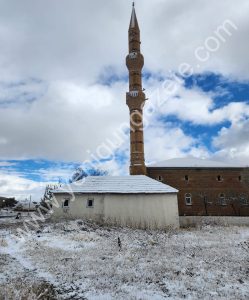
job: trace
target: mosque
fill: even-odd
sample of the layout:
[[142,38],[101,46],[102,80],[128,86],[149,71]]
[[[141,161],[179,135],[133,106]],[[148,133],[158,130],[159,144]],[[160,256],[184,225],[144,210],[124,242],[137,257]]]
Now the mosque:
[[249,168],[236,165],[232,163],[227,164],[219,162],[194,158],[177,158],[163,161],[147,167],[145,163],[143,117],[143,110],[146,98],[142,84],[142,71],[144,64],[144,58],[141,52],[140,31],[135,10],[134,3],[129,28],[129,52],[126,58],[126,64],[129,71],[129,90],[126,94],[126,102],[129,108],[130,116],[130,176],[108,176],[98,177],[90,176],[81,182],[74,183],[61,187],[53,192],[57,205],[53,206],[53,218],[86,218],[107,223],[118,224],[135,228],[163,228],[184,226],[191,222],[196,223],[195,218],[202,217],[231,217],[228,222],[232,224],[234,219],[239,224],[248,224],[248,218],[241,218],[249,215]]

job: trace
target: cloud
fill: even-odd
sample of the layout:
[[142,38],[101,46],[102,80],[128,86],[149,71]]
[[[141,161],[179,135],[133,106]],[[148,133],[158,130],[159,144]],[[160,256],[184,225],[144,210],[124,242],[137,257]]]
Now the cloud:
[[36,170],[35,173],[35,175],[39,175],[42,179],[43,182],[59,182],[61,179],[64,183],[66,180],[66,182],[71,178],[73,173],[75,170],[75,166],[73,165],[70,166],[70,165],[65,166],[61,165],[60,167],[59,165],[56,167],[50,167]]
[[0,141],[2,141],[0,151],[1,156],[9,159],[40,158],[55,160],[76,161],[80,162],[88,158],[89,155],[87,151],[93,151],[107,138],[111,137],[114,131],[120,124],[128,119],[128,109],[125,104],[125,99],[119,96],[125,94],[125,84],[121,82],[115,84],[110,87],[101,85],[86,86],[77,84],[73,82],[61,82],[57,81],[50,84],[47,94],[36,101],[32,102],[28,107],[23,107],[22,102],[20,102],[18,107],[0,108],[1,119],[0,120]]
[[[0,156],[4,159],[34,159],[39,158],[58,161],[81,162],[94,159],[97,154],[98,160],[102,158],[98,154],[103,152],[103,148],[108,148],[110,156],[118,150],[128,151],[129,143],[129,134],[123,129],[129,129],[129,112],[125,102],[125,97],[120,96],[125,94],[127,84],[123,80],[114,82],[110,85],[96,84],[88,86],[71,81],[57,81],[50,83],[46,94],[25,106],[22,101],[14,106],[0,108],[1,117],[0,122],[0,142],[2,141],[0,149]],[[175,116],[179,122],[190,122],[196,125],[211,126],[225,122],[234,123],[249,115],[249,106],[244,102],[231,102],[221,107],[216,108],[215,98],[220,91],[206,93],[196,87],[190,89],[185,87],[183,81],[177,84],[177,88],[174,94],[167,94],[164,85],[160,79],[152,76],[145,80],[145,84],[148,88],[149,101],[146,103],[144,116],[145,122],[145,137],[151,137],[145,139],[146,148],[154,147],[146,144],[164,143],[169,141],[168,150],[171,146],[171,153],[166,154],[172,157],[182,155],[184,148],[187,144],[191,152],[191,147],[196,150],[194,133],[188,137],[184,132],[184,128],[177,128],[166,130],[165,119],[170,116]],[[155,159],[163,156],[158,152],[146,153],[149,160]],[[176,82],[172,79],[167,79],[171,84]],[[112,143],[117,146],[109,147]]]
[[200,147],[198,140],[192,137],[185,134],[181,128],[174,126],[169,123],[159,123],[154,126],[150,126],[145,133],[145,150],[146,158],[148,163],[164,160],[177,157],[184,157],[190,155],[194,155],[197,157],[208,157],[209,155],[208,150],[204,147]]
[[[148,92],[149,100],[145,109],[145,118],[148,122],[153,123],[153,118],[165,118],[170,116],[174,116],[180,120],[178,121],[189,122],[195,125],[214,126],[228,121],[232,123],[246,116],[249,116],[249,106],[246,102],[232,101],[230,98],[229,92],[222,89],[217,88],[210,92],[205,92],[195,85],[190,88],[186,88],[184,80],[175,75],[168,78],[166,77],[162,80],[158,80],[158,78],[151,77],[146,83],[148,87]],[[220,103],[216,99],[222,97],[227,101],[221,106],[217,105]],[[150,108],[153,112],[151,120],[150,116]]]
[[[60,1],[56,0],[52,2],[47,0],[35,3],[29,0],[24,0],[21,5],[19,1],[14,1],[8,4],[4,1],[0,1],[0,39],[2,47],[0,61],[0,65],[6,67],[2,71],[1,77],[8,79],[13,77],[13,73],[17,77],[37,77],[47,80],[65,80],[78,77],[83,81],[88,83],[94,81],[99,74],[99,71],[103,66],[112,64],[113,61],[123,61],[125,50],[123,46],[123,41],[126,41],[126,34],[127,30],[130,6],[124,2],[108,1],[105,3],[99,3],[99,1],[83,1],[75,0],[73,4],[64,0]],[[127,16],[123,11],[126,6]],[[113,38],[113,43],[106,42]],[[115,16],[112,11],[116,11]]]
[[245,165],[249,165],[249,119],[244,119],[234,123],[230,128],[223,127],[218,134],[218,136],[213,139],[214,146],[218,148],[216,155],[218,157],[230,159],[240,162]]
[[[127,32],[131,10],[131,5],[124,0],[117,1],[113,0],[102,2],[96,0],[88,1],[76,0],[72,3],[65,0],[60,0],[36,2],[29,0],[8,2],[0,0],[0,31],[1,51],[0,62],[2,78],[24,77],[36,77],[50,81],[76,78],[86,83],[94,83],[103,67],[112,65],[120,72],[126,72],[124,61],[127,50]],[[138,0],[136,6],[142,37],[142,50],[145,56],[146,68],[154,72],[176,70],[181,63],[186,62],[196,67],[197,63],[194,52],[197,47],[204,44],[207,38],[214,35],[214,31],[226,20],[231,20],[239,28],[220,48],[218,52],[213,53],[208,61],[201,65],[200,71],[207,70],[249,79],[249,61],[247,53],[248,46],[247,31],[249,21],[247,15],[249,4],[247,0],[240,0],[239,4],[231,0],[211,0],[207,2],[176,0],[167,1],[157,0],[153,1],[145,0]]]
[[45,183],[40,183],[24,178],[17,173],[9,173],[4,171],[0,171],[0,195],[3,196],[10,197],[14,197],[18,200],[22,200],[31,196],[33,200],[37,200],[39,201],[43,194],[44,193]]
[[46,92],[46,86],[42,81],[31,79],[25,81],[11,82],[3,82],[5,81],[0,82],[0,107],[3,108],[5,107],[22,105],[22,107],[29,103],[34,101],[38,98],[42,97]]
[[[249,74],[248,69],[249,61],[246,57],[246,52],[248,48],[248,41],[242,41],[246,35],[249,22],[245,12],[249,9],[249,3],[245,0],[240,1],[238,6],[233,0],[223,1],[225,0],[217,1],[213,0],[209,1],[195,1],[187,2],[183,0],[173,1],[159,1],[142,1],[146,3],[139,11],[139,17],[142,18],[142,27],[143,45],[147,68],[151,70],[174,71],[183,63],[188,63],[198,72],[210,71],[216,73],[221,73],[226,76],[232,76],[238,78],[244,78],[248,79]],[[238,28],[235,30],[229,29],[231,36],[225,34],[221,30],[222,37],[218,38],[219,46],[217,51],[209,53],[210,57],[203,63],[196,59],[195,52],[198,47],[205,47],[205,43],[208,38],[217,38],[216,30],[223,25],[226,20],[230,21]],[[209,44],[213,47],[213,43]]]
[[11,167],[16,165],[16,163],[5,161],[0,161],[0,168],[5,167]]
[[187,89],[183,87],[180,87],[178,92],[177,92],[176,96],[170,97],[165,103],[161,110],[164,115],[173,115],[177,116],[180,120],[192,122],[194,124],[198,124],[214,126],[215,125],[226,121],[233,122],[239,119],[244,115],[249,115],[249,107],[246,103],[242,102],[232,102],[220,108],[215,109],[215,101],[211,98],[215,96],[210,93],[206,93],[196,88],[191,89]]

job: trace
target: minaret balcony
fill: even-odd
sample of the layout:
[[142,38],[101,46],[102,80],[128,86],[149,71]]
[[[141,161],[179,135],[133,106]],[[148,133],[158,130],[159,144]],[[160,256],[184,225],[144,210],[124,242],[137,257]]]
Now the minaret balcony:
[[145,93],[141,91],[137,90],[133,90],[131,91],[126,93],[126,96],[132,98],[143,98],[145,101]]
[[143,108],[145,101],[145,94],[141,91],[131,91],[127,93],[126,94],[126,103],[130,109],[130,110],[134,110],[139,109],[139,110]]
[[138,97],[139,95],[139,91],[131,91],[127,94],[130,94],[128,95],[134,98]]

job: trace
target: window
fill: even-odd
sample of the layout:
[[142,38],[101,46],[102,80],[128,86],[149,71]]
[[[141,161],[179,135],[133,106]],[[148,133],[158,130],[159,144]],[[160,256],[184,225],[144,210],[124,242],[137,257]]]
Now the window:
[[89,198],[87,201],[87,207],[91,208],[92,207],[94,206],[94,199],[93,198]]
[[189,181],[189,176],[187,175],[185,175],[185,181]]
[[69,199],[65,199],[63,205],[64,208],[69,208],[69,204],[70,200]]
[[158,181],[163,181],[163,179],[161,175],[160,174],[157,178]]
[[222,179],[221,175],[218,175],[217,177],[217,181],[221,182],[222,180]]
[[239,198],[240,202],[240,203],[241,206],[245,206],[249,205],[249,203],[247,195],[243,194],[241,194]]
[[240,176],[238,176],[238,180],[241,181],[242,181],[242,177]]
[[131,74],[134,75],[140,76],[142,74],[136,71],[132,71]]
[[226,202],[225,194],[221,193],[220,195],[219,193],[219,204],[223,206],[227,205],[227,200]]
[[138,91],[132,91],[129,93],[131,97],[138,97],[139,93]]
[[208,198],[205,194],[203,198],[205,204],[209,204],[208,199]]
[[190,206],[191,204],[192,206],[192,195],[190,193],[186,193],[188,194],[185,194],[185,204]]

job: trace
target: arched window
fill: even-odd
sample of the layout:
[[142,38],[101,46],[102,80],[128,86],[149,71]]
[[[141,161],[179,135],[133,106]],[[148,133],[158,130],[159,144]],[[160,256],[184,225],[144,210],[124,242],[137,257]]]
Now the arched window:
[[192,205],[192,195],[190,193],[186,193],[185,196],[185,204],[188,205]]
[[220,175],[217,176],[217,181],[221,182],[222,180],[222,176]]
[[162,180],[163,182],[163,179],[161,175],[160,174],[157,178],[157,180],[161,182]]
[[185,175],[185,181],[189,181],[189,176],[187,175]]
[[240,204],[241,206],[245,206],[249,205],[248,196],[244,194],[242,194],[239,196]]
[[226,198],[224,193],[220,193],[219,196],[219,201],[220,205],[224,206],[228,204],[227,203]]

